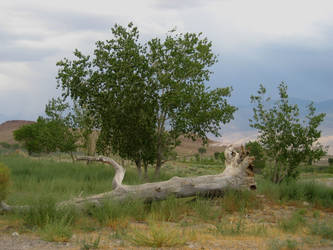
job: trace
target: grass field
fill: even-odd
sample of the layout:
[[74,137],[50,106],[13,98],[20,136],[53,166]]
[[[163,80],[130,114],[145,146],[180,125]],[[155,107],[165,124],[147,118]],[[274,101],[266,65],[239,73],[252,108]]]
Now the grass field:
[[[53,159],[24,157],[14,154],[9,155],[0,155],[0,161],[8,166],[11,172],[11,184],[7,202],[11,204],[26,204],[32,207],[23,213],[4,214],[0,216],[0,231],[7,234],[17,230],[20,234],[35,235],[47,241],[70,242],[78,249],[107,248],[111,246],[122,249],[140,247],[175,247],[200,249],[201,247],[227,249],[232,247],[242,249],[308,249],[321,246],[333,247],[333,189],[319,184],[311,180],[281,185],[274,185],[257,176],[258,190],[254,192],[247,191],[239,192],[229,190],[223,198],[205,199],[200,197],[179,199],[171,197],[164,201],[146,204],[141,201],[131,200],[124,202],[107,201],[100,207],[86,206],[81,212],[69,207],[61,210],[55,208],[56,202],[79,196],[84,196],[110,190],[114,171],[110,166],[101,164],[70,163]],[[224,170],[222,164],[211,160],[199,162],[169,161],[162,170],[160,178],[154,178],[152,169],[147,180],[139,179],[134,166],[127,166],[124,183],[129,184],[166,180],[175,175],[184,176],[215,174]],[[309,180],[309,173],[304,175]]]

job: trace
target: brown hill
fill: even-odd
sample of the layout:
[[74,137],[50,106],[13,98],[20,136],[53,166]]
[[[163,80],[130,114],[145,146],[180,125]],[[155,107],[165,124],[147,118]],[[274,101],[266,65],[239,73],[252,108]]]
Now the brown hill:
[[[1,124],[0,125],[0,142],[6,142],[10,144],[12,144],[16,143],[13,136],[13,131],[14,131],[18,129],[22,126],[28,124],[34,123],[33,121],[19,120],[10,120],[12,121],[7,121]],[[200,147],[203,147],[202,142],[202,140],[198,139],[196,141],[192,141],[192,139],[182,137],[181,140],[181,145],[176,148],[177,154],[180,156],[186,156],[195,155]],[[216,152],[220,152],[224,151],[225,147],[223,146],[218,145],[218,143],[209,139],[208,143],[205,147],[207,151],[204,155],[213,155],[215,151]]]
[[176,151],[179,156],[192,156],[198,153],[198,149],[201,147],[205,147],[207,152],[203,155],[214,155],[214,152],[222,152],[226,149],[224,145],[219,145],[219,143],[210,139],[208,139],[208,141],[207,145],[203,146],[203,143],[201,139],[197,139],[196,141],[191,140],[193,139],[181,137],[180,140],[181,140],[181,144],[177,147],[176,146]]
[[19,120],[10,120],[12,121],[7,121],[1,124],[0,125],[0,142],[8,142],[6,143],[12,144],[17,143],[14,139],[13,135],[13,131],[14,131],[18,129],[24,125],[34,123],[33,121]]

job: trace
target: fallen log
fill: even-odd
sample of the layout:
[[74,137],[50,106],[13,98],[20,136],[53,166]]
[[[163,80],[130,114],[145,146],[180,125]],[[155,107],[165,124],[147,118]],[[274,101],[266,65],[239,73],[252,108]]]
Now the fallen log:
[[[74,199],[58,203],[57,207],[71,206],[80,207],[88,203],[92,203],[98,205],[108,199],[121,201],[130,198],[140,199],[145,201],[160,200],[166,199],[168,196],[173,195],[177,197],[187,197],[199,195],[207,195],[212,196],[220,194],[229,189],[234,189],[238,190],[245,189],[256,189],[256,185],[253,172],[253,164],[254,157],[250,157],[242,148],[242,152],[238,152],[232,147],[228,147],[225,151],[225,162],[226,168],[221,174],[182,178],[176,176],[167,181],[143,184],[139,185],[127,185],[121,184],[125,175],[125,169],[115,161],[110,158],[102,156],[97,157],[87,156],[78,157],[77,160],[85,160],[102,162],[112,165],[115,169],[115,175],[112,181],[112,191],[86,197]],[[10,206],[2,202],[1,205],[2,210],[9,211],[19,207]],[[26,208],[26,205],[20,208]]]

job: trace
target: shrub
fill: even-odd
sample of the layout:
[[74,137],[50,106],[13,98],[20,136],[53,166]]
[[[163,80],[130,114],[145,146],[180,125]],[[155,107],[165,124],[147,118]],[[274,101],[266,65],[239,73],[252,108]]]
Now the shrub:
[[148,231],[142,232],[135,230],[133,234],[128,237],[128,240],[132,243],[138,246],[146,246],[155,248],[168,247],[174,247],[183,246],[186,242],[186,238],[178,229],[165,228],[160,225],[154,224],[150,226]]
[[219,160],[220,156],[220,152],[214,152],[214,156],[215,160]]
[[255,160],[253,164],[256,167],[254,168],[262,169],[265,167],[266,163],[264,151],[263,147],[256,141],[249,141],[245,146],[246,149],[249,150],[250,156],[254,156],[255,158]]
[[5,142],[0,142],[0,146],[6,149],[10,149],[11,147],[11,145],[9,143]]
[[0,164],[0,201],[5,200],[6,197],[8,193],[9,179],[10,175],[9,168],[5,165],[1,163]]
[[200,156],[197,152],[194,156],[195,156],[195,159],[198,163],[200,160]]
[[333,166],[333,158],[328,158],[328,162],[330,166]]

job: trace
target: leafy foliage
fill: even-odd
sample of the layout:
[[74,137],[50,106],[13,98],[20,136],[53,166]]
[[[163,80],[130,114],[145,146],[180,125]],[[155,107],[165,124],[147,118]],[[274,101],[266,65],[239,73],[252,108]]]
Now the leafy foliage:
[[[257,96],[251,96],[251,102],[256,104],[254,111],[253,119],[250,119],[250,126],[257,129],[259,133],[258,141],[265,151],[271,162],[266,168],[266,176],[270,178],[274,183],[280,183],[284,180],[297,178],[298,174],[297,166],[302,162],[307,161],[311,158],[313,160],[317,160],[325,154],[323,147],[316,141],[321,137],[321,132],[318,128],[326,114],[315,115],[315,108],[312,102],[308,107],[308,113],[302,123],[299,118],[299,110],[298,106],[289,104],[286,84],[282,82],[278,87],[280,99],[271,106],[270,98],[265,99],[266,89],[261,84]],[[265,103],[270,106],[270,107],[265,106]]]
[[29,154],[36,153],[40,153],[44,152],[47,153],[59,151],[62,152],[72,152],[76,150],[76,142],[77,138],[75,136],[61,120],[53,120],[51,121],[39,116],[36,123],[25,125],[18,129],[14,131],[14,139],[20,142],[23,142],[23,146],[27,149]]
[[333,166],[333,158],[329,158],[328,161],[329,165],[332,166]]
[[219,134],[220,123],[226,123],[230,121],[236,108],[228,104],[226,98],[230,96],[231,88],[221,88],[210,90],[204,86],[204,82],[209,80],[211,73],[209,69],[217,60],[211,49],[212,44],[200,34],[189,33],[176,35],[174,30],[167,34],[166,39],[155,38],[144,44],[140,43],[138,29],[131,23],[126,27],[115,25],[112,29],[113,38],[109,40],[96,42],[96,48],[92,58],[84,55],[76,49],[74,53],[76,60],[65,59],[57,63],[60,68],[58,74],[58,87],[62,88],[64,97],[69,97],[80,105],[86,107],[90,114],[96,128],[100,129],[101,133],[98,142],[99,151],[118,153],[121,157],[133,160],[140,165],[142,161],[147,164],[156,162],[157,171],[168,157],[173,148],[179,144],[178,137],[182,135],[194,138],[199,137],[206,140],[206,133]]
[[[72,139],[77,147],[79,139],[81,141],[80,146],[86,148],[88,156],[95,154],[89,150],[91,148],[90,141],[93,131],[93,124],[89,114],[87,110],[75,102],[71,104],[68,102],[66,102],[66,98],[52,98],[46,106],[45,108],[45,112],[47,116],[47,120],[55,122],[62,123],[63,127],[67,127],[71,131]],[[71,152],[71,150],[66,150],[63,152]]]
[[205,153],[206,153],[207,150],[205,149],[207,148],[201,147],[198,149],[199,154],[201,155]]
[[250,155],[255,157],[255,161],[253,163],[255,167],[261,169],[265,167],[265,159],[264,150],[262,146],[256,141],[251,141],[247,143],[246,142],[245,148],[250,151],[249,152]]

